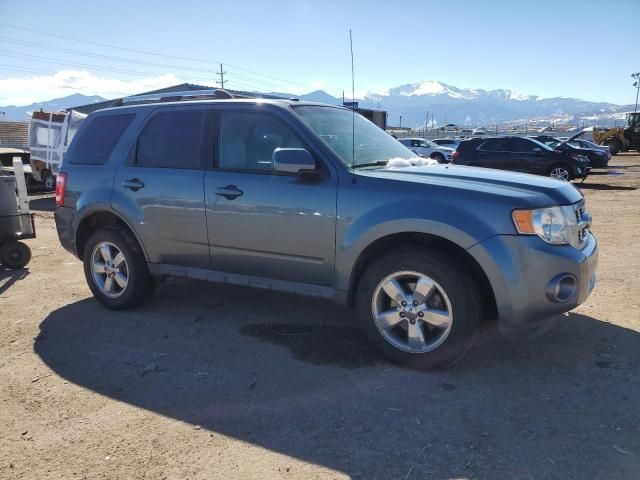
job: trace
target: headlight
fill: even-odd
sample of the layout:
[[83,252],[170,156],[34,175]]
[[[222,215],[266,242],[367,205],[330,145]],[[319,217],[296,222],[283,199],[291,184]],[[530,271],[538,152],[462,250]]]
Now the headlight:
[[572,207],[566,207],[556,206],[552,207],[533,210],[516,210],[512,212],[512,217],[517,231],[521,234],[537,234],[541,239],[550,244],[559,245],[571,244],[571,239],[572,231],[575,224],[575,213],[572,217]]

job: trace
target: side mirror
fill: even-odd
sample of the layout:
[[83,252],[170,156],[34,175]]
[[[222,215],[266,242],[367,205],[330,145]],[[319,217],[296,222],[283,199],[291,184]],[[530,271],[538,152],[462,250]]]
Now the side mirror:
[[294,174],[298,175],[311,172],[316,171],[316,165],[314,160],[310,153],[306,149],[298,148],[276,148],[272,155],[272,161],[276,172]]
[[538,153],[539,153],[543,150],[542,149],[538,147],[534,147],[536,148],[533,148],[533,152]]

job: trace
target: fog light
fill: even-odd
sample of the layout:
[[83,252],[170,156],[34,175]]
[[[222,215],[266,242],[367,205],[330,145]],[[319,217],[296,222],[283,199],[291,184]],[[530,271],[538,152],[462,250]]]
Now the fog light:
[[546,292],[547,297],[553,302],[562,303],[566,302],[573,298],[577,292],[577,280],[574,275],[566,273],[555,276],[547,285]]

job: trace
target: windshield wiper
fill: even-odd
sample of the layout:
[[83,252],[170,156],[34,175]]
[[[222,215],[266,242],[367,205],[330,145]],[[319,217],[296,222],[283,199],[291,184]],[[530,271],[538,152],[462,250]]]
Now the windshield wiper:
[[354,168],[368,167],[377,166],[384,166],[389,162],[386,160],[380,160],[382,161],[378,161],[369,163],[356,164],[352,167]]

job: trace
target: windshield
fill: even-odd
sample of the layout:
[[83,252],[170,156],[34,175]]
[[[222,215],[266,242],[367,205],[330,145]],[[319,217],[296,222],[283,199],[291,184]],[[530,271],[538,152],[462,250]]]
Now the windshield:
[[[392,159],[410,160],[416,157],[414,153],[388,134],[359,114],[353,115],[352,111],[340,108],[323,106],[307,106],[301,105],[292,107],[296,114],[324,141],[346,166],[359,166],[385,163]],[[355,160],[353,156],[353,124],[355,118]]]

